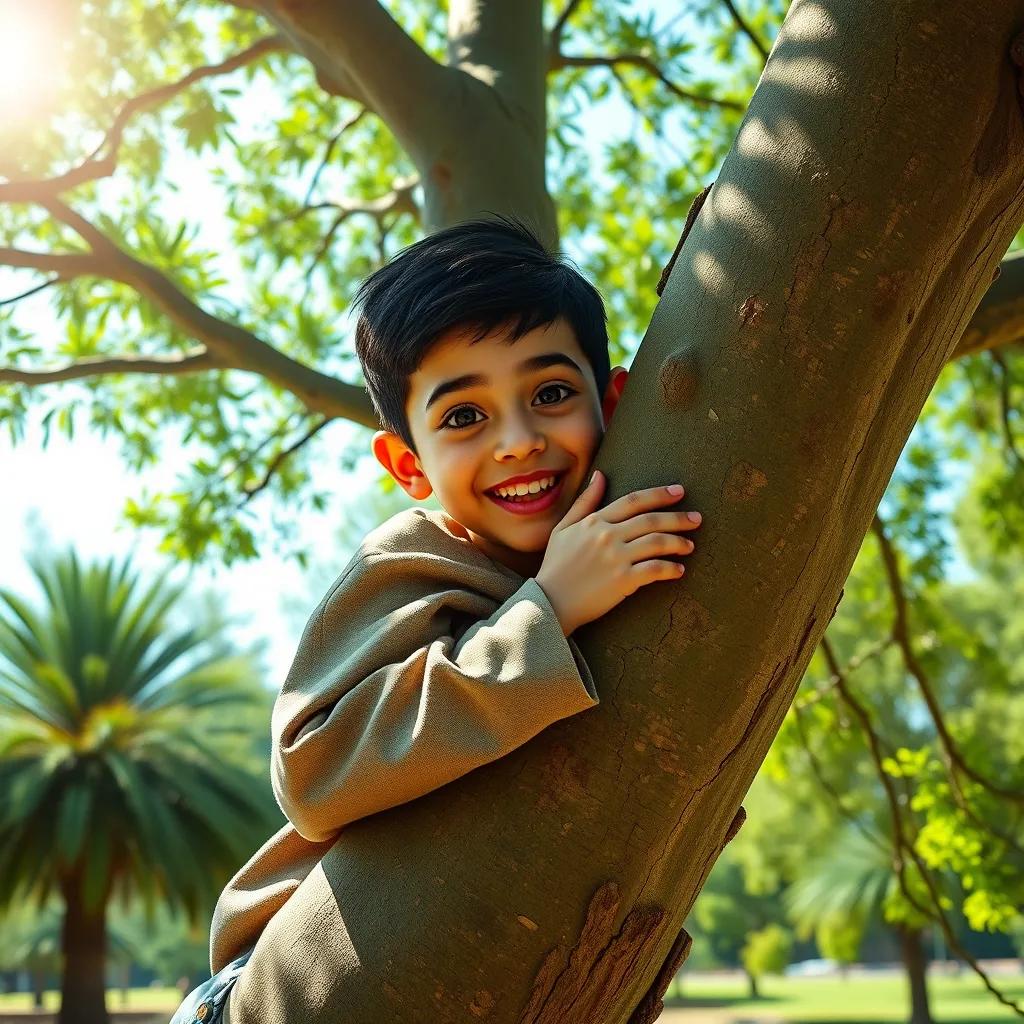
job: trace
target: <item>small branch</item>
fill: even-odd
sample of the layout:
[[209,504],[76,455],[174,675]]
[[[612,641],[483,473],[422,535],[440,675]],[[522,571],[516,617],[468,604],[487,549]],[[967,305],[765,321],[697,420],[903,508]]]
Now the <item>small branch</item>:
[[761,57],[763,62],[767,62],[769,54],[769,50],[744,19],[734,4],[733,0],[723,0],[737,26],[750,40],[757,50]]
[[797,731],[813,775],[821,787],[831,799],[839,814],[848,821],[873,845],[880,849],[886,849],[886,845],[879,835],[865,824],[846,804],[841,793],[827,779],[822,765],[811,745],[804,726],[801,708],[795,706]]
[[[812,684],[811,693],[793,703],[794,710],[801,710],[818,702],[837,686],[840,678],[838,674],[832,673],[828,678],[817,684]],[[890,637],[879,641],[867,648],[862,654],[853,656],[845,666],[844,673],[848,674],[858,668],[866,662],[882,653],[891,647],[895,641]]]
[[566,67],[602,67],[615,68],[621,65],[634,66],[655,77],[674,94],[679,97],[700,106],[714,106],[743,113],[745,107],[736,101],[703,96],[682,88],[671,81],[652,59],[642,54],[623,54],[611,56],[585,56],[556,53],[552,55],[549,65],[549,72]]
[[[959,942],[942,908],[940,895],[930,873],[913,844],[906,836],[899,807],[899,800],[890,777],[883,767],[883,756],[879,739],[866,709],[853,694],[839,665],[829,641],[823,637],[821,645],[830,669],[838,678],[839,691],[864,728],[876,770],[887,796],[896,844],[896,863],[898,880],[904,897],[924,916],[939,923],[950,949],[967,963],[982,980],[987,990],[1001,1003],[1011,1008],[1020,1016],[1024,1017],[1024,1009],[996,989],[978,962]],[[910,856],[928,890],[932,903],[931,910],[920,904],[909,890],[905,875],[904,851]]]
[[274,474],[286,460],[307,443],[324,427],[329,423],[333,421],[334,417],[326,416],[292,445],[277,454],[270,464],[263,479],[257,484],[251,487],[244,487],[245,498],[236,506],[236,511],[241,508],[260,492],[268,486]]
[[900,650],[907,670],[917,683],[939,737],[950,773],[958,770],[993,794],[1020,805],[1024,805],[1024,792],[999,786],[968,765],[945,724],[943,714],[923,666],[917,658],[910,636],[907,602],[895,550],[885,531],[884,525],[877,511],[871,527],[880,545],[884,567],[894,606],[893,638]]
[[8,299],[0,300],[0,307],[16,303],[21,300],[37,294],[54,285],[62,281],[61,275],[58,275]]
[[580,5],[581,0],[568,0],[558,16],[549,33],[549,52],[556,55],[560,53],[562,39],[566,25]]
[[129,100],[121,107],[105,137],[92,153],[79,165],[56,177],[38,181],[14,181],[0,184],[0,201],[13,202],[36,202],[44,195],[57,195],[83,183],[110,176],[115,170],[124,131],[131,119],[139,112],[164,104],[197,82],[207,78],[232,72],[255,61],[272,52],[291,49],[282,35],[276,34],[261,39],[248,48],[218,64],[198,67],[177,81],[152,89]]
[[322,172],[330,161],[337,145],[343,135],[358,123],[368,113],[367,108],[363,107],[351,118],[344,123],[328,142],[323,156],[313,176],[303,204],[303,208],[308,208]]
[[384,219],[388,213],[410,213],[419,220],[420,211],[413,197],[413,192],[420,182],[417,177],[396,180],[391,192],[372,200],[356,200],[344,199],[327,205],[332,206],[339,211],[321,242],[305,274],[307,284],[316,267],[329,250],[335,234],[343,222],[353,215],[364,214],[373,217],[382,231],[384,227]]
[[181,375],[215,368],[219,365],[207,349],[199,348],[178,356],[156,357],[145,357],[128,355],[89,357],[54,369],[24,370],[13,367],[0,367],[0,382],[12,382],[32,386],[111,374],[134,373],[149,373],[165,375]]

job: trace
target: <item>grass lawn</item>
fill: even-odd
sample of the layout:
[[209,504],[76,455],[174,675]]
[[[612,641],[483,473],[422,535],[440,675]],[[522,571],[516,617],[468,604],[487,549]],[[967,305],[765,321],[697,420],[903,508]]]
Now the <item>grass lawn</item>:
[[[761,982],[762,1000],[748,1000],[746,979],[684,973],[666,995],[666,1008],[659,1024],[723,1024],[728,1021],[840,1022],[849,1024],[904,1024],[908,1014],[907,985],[901,976],[856,977],[848,979],[768,977]],[[1021,1019],[986,992],[977,977],[966,970],[960,978],[936,976],[928,978],[933,1014],[938,1024],[998,1024]],[[123,1002],[121,989],[108,991],[107,1003],[110,1010],[130,1009],[164,1011],[169,1017],[181,999],[174,988],[129,989],[127,1002]],[[1024,1005],[1024,976],[997,976],[992,980],[1003,993]],[[31,994],[25,993],[0,995],[0,1011],[31,1008]],[[46,992],[46,1009],[57,1009],[58,993]]]
[[[843,1022],[847,1024],[902,1024],[909,1016],[909,996],[905,979],[900,975],[862,976],[848,979],[767,977],[761,981],[762,1000],[748,1000],[746,979],[682,974],[666,994],[663,1022],[682,1021],[771,1019],[798,1022]],[[960,977],[930,976],[928,982],[932,1013],[938,1024],[997,1024],[1020,1019],[1011,1008],[1003,1006],[985,989],[977,976],[965,970]],[[993,985],[1008,997],[1024,1005],[1024,974],[992,977]]]
[[[141,988],[127,990],[127,1003],[122,999],[122,989],[108,989],[106,1002],[109,1011],[127,1010],[141,1010],[168,1011],[168,1018],[181,1001],[181,995],[178,990],[172,987],[165,988]],[[32,1008],[32,994],[23,992],[17,993],[0,994],[0,1010],[27,1010]],[[44,1006],[46,1010],[56,1011],[59,1007],[59,992],[49,991],[44,994]]]

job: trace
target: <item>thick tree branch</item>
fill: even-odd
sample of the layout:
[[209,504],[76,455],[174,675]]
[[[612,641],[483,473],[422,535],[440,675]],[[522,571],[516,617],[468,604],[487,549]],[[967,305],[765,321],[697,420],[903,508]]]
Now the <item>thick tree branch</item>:
[[13,382],[32,386],[113,374],[134,373],[177,375],[198,372],[219,367],[207,349],[197,349],[178,356],[146,357],[129,355],[89,357],[52,369],[24,370],[13,367],[0,367],[0,382]]
[[429,157],[437,125],[451,118],[455,81],[454,72],[433,60],[397,23],[377,0],[348,0],[343,4],[310,4],[289,0],[269,0],[257,6],[315,65],[322,85],[335,79],[348,89],[347,93],[371,109],[383,119],[419,167]]
[[0,201],[13,202],[37,202],[41,196],[59,194],[80,184],[109,176],[114,173],[125,128],[137,113],[164,104],[197,82],[210,77],[226,74],[252,63],[269,53],[291,49],[282,35],[276,34],[261,39],[248,48],[218,64],[198,67],[176,81],[150,90],[127,101],[118,112],[111,127],[98,147],[80,164],[61,175],[48,179],[36,181],[12,181],[0,184]]
[[621,65],[637,67],[656,78],[675,95],[699,106],[713,106],[743,113],[744,105],[736,101],[704,96],[683,88],[672,82],[651,58],[645,55],[632,53],[613,55],[584,56],[557,53],[551,55],[548,71],[554,71],[566,67],[606,67],[614,69]]
[[917,683],[938,735],[950,772],[959,771],[993,794],[1018,804],[1024,804],[1024,793],[1018,788],[1012,789],[997,785],[967,764],[949,730],[927,674],[917,656],[911,639],[906,596],[894,547],[887,535],[881,517],[876,513],[872,523],[872,529],[880,545],[883,563],[894,606],[892,636],[901,652],[906,669]]
[[732,0],[723,0],[730,14],[737,26],[749,39],[757,50],[761,57],[763,62],[767,61],[769,54],[769,50],[739,12]]
[[1021,342],[1024,338],[1024,250],[1004,257],[999,265],[999,273],[983,297],[955,348],[951,358],[956,359],[985,350]]
[[547,62],[541,0],[518,0],[514,3],[497,3],[486,0],[450,0],[448,23],[448,64],[491,87],[494,93],[508,108],[520,111],[524,124],[538,127],[542,139],[544,135],[546,93],[545,66]]
[[115,277],[115,267],[108,261],[103,259],[94,253],[44,253],[0,246],[0,265],[16,268],[29,269],[55,274],[59,280],[66,281],[83,276]]
[[[177,326],[201,343],[208,351],[213,364],[220,368],[233,368],[257,373],[298,396],[311,411],[334,417],[339,416],[372,428],[379,425],[365,390],[321,373],[285,355],[245,329],[212,316],[194,302],[160,271],[123,251],[85,219],[60,200],[51,198],[41,203],[55,218],[75,230],[94,250],[91,254],[38,257],[33,263],[23,262],[19,265],[60,272],[60,267],[73,268],[75,273],[96,273],[96,266],[102,266],[104,275],[128,284],[156,306]],[[5,257],[0,249],[0,262]]]

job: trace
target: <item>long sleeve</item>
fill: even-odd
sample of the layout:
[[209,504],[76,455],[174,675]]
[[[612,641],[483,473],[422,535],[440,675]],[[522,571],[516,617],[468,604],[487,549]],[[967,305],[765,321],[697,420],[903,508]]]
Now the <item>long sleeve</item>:
[[377,553],[355,560],[308,623],[296,659],[274,707],[272,781],[280,806],[300,834],[312,842],[326,841],[349,822],[414,799],[510,752],[556,721],[595,706],[599,701],[591,674],[573,641],[565,637],[550,602],[535,579],[527,579],[502,603],[473,586],[475,569],[438,556]]
[[211,925],[211,969],[214,973],[256,943],[272,916],[301,888],[347,823],[414,799],[512,751],[553,722],[598,704],[593,678],[575,642],[564,635],[546,595],[537,583],[497,565],[452,532],[446,516],[419,508],[400,513],[371,533],[309,619],[272,715],[272,777],[276,797],[290,820],[239,870],[222,893]]

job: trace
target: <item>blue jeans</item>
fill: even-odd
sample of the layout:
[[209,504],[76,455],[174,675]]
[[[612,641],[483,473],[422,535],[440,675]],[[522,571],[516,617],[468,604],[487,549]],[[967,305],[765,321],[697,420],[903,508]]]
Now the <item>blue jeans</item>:
[[171,1019],[170,1024],[217,1024],[222,1018],[224,1004],[233,985],[251,956],[252,950],[250,949],[193,990],[184,1000]]

